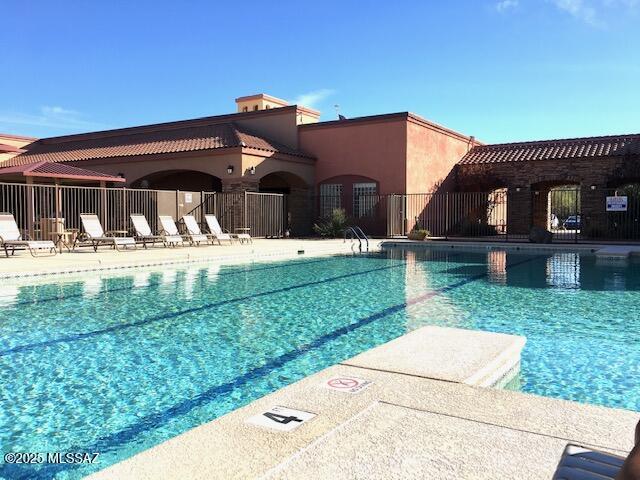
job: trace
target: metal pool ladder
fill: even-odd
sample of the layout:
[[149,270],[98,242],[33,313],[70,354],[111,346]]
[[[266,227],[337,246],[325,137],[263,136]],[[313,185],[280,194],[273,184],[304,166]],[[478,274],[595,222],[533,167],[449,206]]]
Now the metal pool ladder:
[[362,244],[364,240],[366,247],[366,251],[369,252],[369,239],[363,231],[359,226],[352,226],[345,229],[344,240],[346,241],[348,235],[351,240],[355,238],[358,239],[359,251],[362,252]]

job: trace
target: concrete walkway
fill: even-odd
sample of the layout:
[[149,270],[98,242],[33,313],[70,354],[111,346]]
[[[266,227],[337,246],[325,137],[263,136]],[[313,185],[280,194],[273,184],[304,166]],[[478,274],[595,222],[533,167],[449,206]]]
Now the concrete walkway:
[[[625,455],[632,446],[637,413],[588,405],[491,388],[482,388],[461,383],[462,379],[487,377],[481,373],[491,364],[495,372],[505,363],[496,359],[518,356],[523,344],[522,337],[431,327],[426,327],[304,379],[207,424],[198,427],[93,475],[90,479],[191,479],[268,478],[307,479],[311,478],[350,479],[494,479],[503,478],[550,479],[567,442]],[[440,350],[438,362],[429,352],[431,348]],[[418,358],[414,356],[418,344],[423,346]],[[281,415],[270,421],[265,414]],[[474,344],[473,353],[467,353],[469,344]]]

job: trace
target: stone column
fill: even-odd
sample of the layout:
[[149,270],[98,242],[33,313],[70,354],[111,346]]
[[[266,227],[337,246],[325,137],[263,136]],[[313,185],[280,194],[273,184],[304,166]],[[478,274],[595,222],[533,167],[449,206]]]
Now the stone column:
[[611,234],[606,209],[606,198],[608,191],[604,189],[596,189],[592,190],[588,185],[581,190],[581,208],[579,213],[581,214],[581,234],[582,238],[599,239],[605,238]]
[[308,235],[312,233],[313,221],[313,199],[311,193],[311,189],[306,187],[291,187],[288,197],[286,214],[288,217],[287,224],[291,231],[292,235]]
[[507,200],[507,231],[508,235],[528,235],[531,226],[532,192],[527,188],[522,188],[519,192],[509,189]]
[[217,202],[218,215],[223,228],[227,229],[232,233],[236,233],[235,228],[245,227],[245,192],[258,192],[258,181],[241,178],[222,178],[222,193],[220,198]]

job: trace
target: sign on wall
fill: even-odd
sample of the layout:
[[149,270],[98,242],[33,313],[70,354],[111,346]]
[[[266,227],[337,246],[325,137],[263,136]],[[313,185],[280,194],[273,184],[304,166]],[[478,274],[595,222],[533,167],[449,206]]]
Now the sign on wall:
[[628,196],[606,196],[606,211],[627,211],[628,200]]
[[193,202],[193,198],[192,193],[185,193],[184,196],[185,203],[189,204]]

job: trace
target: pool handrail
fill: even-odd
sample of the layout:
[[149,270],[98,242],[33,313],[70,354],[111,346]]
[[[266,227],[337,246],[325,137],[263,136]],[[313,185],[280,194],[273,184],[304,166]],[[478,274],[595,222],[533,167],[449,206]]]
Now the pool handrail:
[[348,227],[345,231],[344,236],[344,241],[346,241],[348,234],[351,234],[350,238],[352,241],[354,237],[358,239],[359,245],[359,251],[362,252],[362,241],[364,240],[366,243],[366,251],[369,251],[369,241],[366,235],[359,226],[356,225]]

